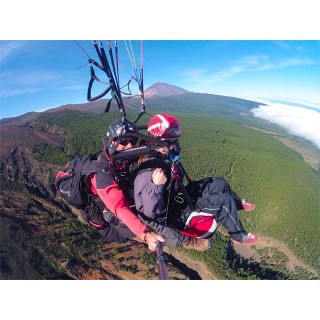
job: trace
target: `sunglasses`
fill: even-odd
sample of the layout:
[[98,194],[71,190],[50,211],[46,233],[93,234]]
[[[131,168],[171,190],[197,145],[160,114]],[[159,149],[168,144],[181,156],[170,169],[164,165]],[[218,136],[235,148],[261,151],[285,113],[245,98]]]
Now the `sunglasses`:
[[121,140],[123,141],[119,142],[120,145],[125,146],[129,144],[130,143],[134,145],[135,143],[136,145],[137,139],[127,139],[125,140]]

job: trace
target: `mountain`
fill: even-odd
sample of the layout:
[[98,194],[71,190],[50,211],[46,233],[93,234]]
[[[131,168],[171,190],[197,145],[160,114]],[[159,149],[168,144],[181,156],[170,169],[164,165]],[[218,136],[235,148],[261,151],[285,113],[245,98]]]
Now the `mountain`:
[[[161,82],[157,82],[145,90],[145,102],[147,111],[177,112],[209,114],[214,115],[227,115],[253,117],[250,113],[251,109],[257,107],[262,104],[256,102],[232,97],[210,94],[191,92],[177,86]],[[30,112],[20,116],[0,120],[0,125],[23,125],[35,119],[40,115],[44,113],[51,113],[63,110],[71,110],[92,114],[90,113],[103,114],[108,103],[108,99],[101,99],[96,101],[85,103],[63,105],[58,107],[49,109],[43,112]],[[123,97],[124,105],[129,110],[134,110],[139,111],[141,104],[140,97]],[[110,111],[117,111],[118,107],[113,100]]]
[[[9,126],[14,125],[25,125],[31,122],[39,116],[43,114],[56,112],[64,110],[70,110],[82,112],[87,113],[103,113],[107,105],[108,99],[101,99],[96,101],[86,103],[70,104],[63,105],[53,108],[48,109],[42,112],[29,112],[19,116],[15,117],[8,118],[4,118],[0,120],[0,126],[9,125]],[[112,106],[116,106],[114,101]]]
[[217,115],[250,116],[250,110],[262,104],[260,103],[243,99],[226,96],[211,94],[191,92],[179,87],[161,82],[157,82],[145,91],[146,102],[147,108],[153,109],[161,107],[161,111],[170,111],[192,113],[205,113],[213,115]]
[[158,82],[148,87],[145,91],[145,97],[147,98],[156,96],[159,97],[166,97],[171,96],[182,95],[186,93],[188,93],[188,91],[182,88],[162,82]]

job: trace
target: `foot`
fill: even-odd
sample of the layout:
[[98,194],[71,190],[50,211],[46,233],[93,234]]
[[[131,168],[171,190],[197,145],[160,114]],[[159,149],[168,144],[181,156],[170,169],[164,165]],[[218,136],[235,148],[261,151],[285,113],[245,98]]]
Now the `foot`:
[[193,249],[199,251],[204,251],[210,248],[211,247],[211,243],[210,240],[206,239],[194,238],[189,238],[189,240],[188,241],[183,243],[183,247],[187,249]]
[[246,244],[251,244],[249,245],[253,244],[259,240],[259,235],[256,235],[249,233],[248,234],[244,236],[241,240],[233,240],[234,243],[239,244],[239,243]]
[[243,209],[246,211],[250,211],[255,209],[255,204],[253,204],[249,203],[244,200],[242,202]]

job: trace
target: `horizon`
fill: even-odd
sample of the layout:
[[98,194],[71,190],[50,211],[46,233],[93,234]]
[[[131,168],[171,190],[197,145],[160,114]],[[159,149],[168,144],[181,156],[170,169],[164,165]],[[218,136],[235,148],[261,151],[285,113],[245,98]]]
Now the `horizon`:
[[[239,97],[223,95],[218,95],[221,96],[236,98],[266,104],[281,104],[315,111],[320,113],[320,106],[309,103],[306,104],[302,102],[298,101],[291,101],[280,99],[268,99],[256,97],[243,97],[239,98]],[[51,107],[47,107],[41,108],[37,110],[29,110],[23,113],[19,114],[15,116],[5,117],[0,117],[0,121],[1,120],[9,119],[18,117],[23,116],[29,113],[39,113],[44,112],[48,110],[58,108],[65,105],[76,105],[90,103],[87,99],[86,101],[76,101],[72,103],[65,103],[57,105]],[[180,88],[189,92],[194,93],[203,93],[205,92],[198,92],[186,90],[185,88],[178,86],[174,84],[168,83],[162,81],[158,81],[148,86],[145,90],[146,91],[151,87],[157,84],[163,84]],[[107,96],[100,99],[107,99],[111,98]],[[217,95],[211,93],[206,93],[204,94],[208,94]]]
[[[320,110],[313,106],[309,106],[299,103],[295,103],[282,100],[269,100],[256,98],[251,100],[262,104],[250,110],[250,113],[255,117],[277,125],[285,129],[290,135],[301,137],[310,142],[318,149],[320,150]],[[146,89],[145,92],[150,88],[158,84],[172,87],[176,87],[184,90],[186,89],[160,81],[153,84]],[[37,111],[36,113],[39,113],[64,106],[63,104],[52,108]],[[29,111],[21,116],[26,115],[36,111]],[[68,104],[71,105],[78,105],[83,103]],[[10,118],[0,119],[1,120],[12,119]],[[85,104],[90,102],[86,101]],[[199,93],[191,92],[197,94]]]

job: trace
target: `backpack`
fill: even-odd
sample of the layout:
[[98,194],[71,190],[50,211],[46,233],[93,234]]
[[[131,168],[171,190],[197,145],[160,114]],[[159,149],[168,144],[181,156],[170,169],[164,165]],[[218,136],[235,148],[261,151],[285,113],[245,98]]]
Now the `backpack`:
[[97,159],[97,153],[81,156],[77,156],[71,161],[61,170],[57,174],[55,178],[55,185],[58,192],[61,198],[68,204],[73,207],[77,209],[86,209],[91,199],[94,195],[89,190],[88,182],[90,175],[97,172],[98,168],[92,161]]
[[[99,174],[100,178],[106,183],[105,178],[110,180],[110,165],[107,158],[106,160],[102,154],[101,159],[97,160],[97,156],[102,151],[82,156],[77,156],[58,172],[55,178],[55,183],[57,191],[60,196],[66,203],[79,210],[83,220],[96,229],[102,240],[107,243],[113,242],[124,243],[134,236],[124,223],[111,213],[105,206],[105,205],[98,195],[91,193],[91,185],[89,180],[92,174]],[[122,234],[114,231],[114,227],[123,229]]]

